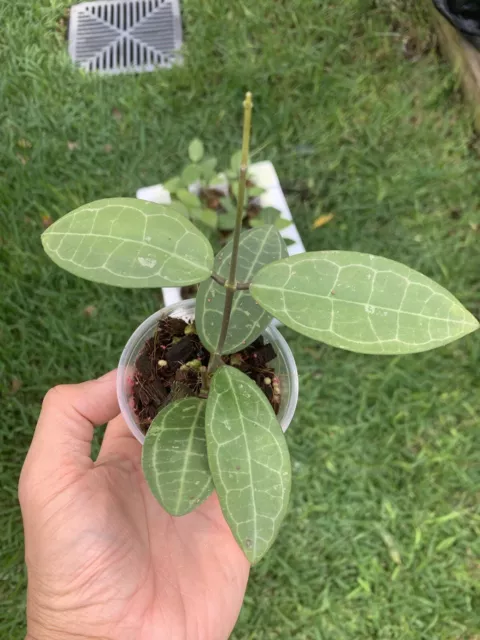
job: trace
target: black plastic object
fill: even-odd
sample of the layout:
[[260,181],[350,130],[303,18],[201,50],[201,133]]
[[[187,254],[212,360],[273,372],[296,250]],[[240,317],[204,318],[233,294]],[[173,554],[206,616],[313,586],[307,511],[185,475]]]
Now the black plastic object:
[[452,25],[466,37],[476,48],[480,50],[480,0],[433,0],[435,7],[450,21]]

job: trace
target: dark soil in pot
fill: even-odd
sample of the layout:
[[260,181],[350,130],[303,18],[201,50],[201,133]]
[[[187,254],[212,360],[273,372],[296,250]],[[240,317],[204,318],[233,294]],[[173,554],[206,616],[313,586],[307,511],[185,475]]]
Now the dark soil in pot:
[[[203,204],[208,208],[218,213],[219,215],[226,214],[226,212],[222,205],[221,200],[226,197],[223,191],[213,188],[208,188],[206,189],[202,189],[199,196]],[[262,208],[258,203],[258,198],[254,197],[249,197],[246,213],[243,219],[242,225],[244,229],[250,229],[249,220],[257,218]],[[226,231],[218,230],[223,240],[223,244],[225,244],[233,231]],[[251,181],[247,182],[247,187],[251,187],[256,186]],[[230,188],[229,193],[230,198],[233,198],[233,193]]]
[[[207,189],[202,189],[199,196],[203,204],[208,208],[217,212],[219,215],[227,213],[226,212],[221,203],[221,199],[225,197],[225,194],[220,190],[213,188],[209,188]],[[258,203],[258,199],[254,197],[249,198],[246,214],[243,220],[243,227],[246,229],[250,228],[249,220],[257,218],[262,208]],[[231,233],[231,231],[223,232],[228,237]],[[246,185],[251,187],[256,185],[250,182]],[[233,193],[230,189],[230,197],[233,197]]]
[[[155,333],[145,344],[137,359],[133,379],[133,392],[134,410],[138,418],[141,429],[146,432],[157,413],[174,400],[190,396],[199,396],[202,385],[200,367],[208,365],[209,353],[203,346],[195,330],[195,325],[176,318],[165,318],[159,322]],[[239,369],[248,375],[262,389],[277,414],[279,410],[280,402],[279,388],[274,369],[268,364],[277,357],[273,345],[264,343],[263,337],[259,337],[250,345],[237,354],[228,355],[223,357],[224,362]]]

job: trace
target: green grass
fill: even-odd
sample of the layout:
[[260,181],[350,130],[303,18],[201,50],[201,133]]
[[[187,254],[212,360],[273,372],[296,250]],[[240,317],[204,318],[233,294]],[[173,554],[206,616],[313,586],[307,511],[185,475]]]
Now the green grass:
[[[437,58],[421,16],[408,17],[404,3],[346,0],[342,2],[246,0],[239,2],[182,0],[186,47],[184,68],[152,74],[101,79],[72,69],[57,25],[68,3],[63,0],[18,0],[0,5],[0,389],[1,397],[0,456],[0,637],[16,640],[23,638],[25,585],[21,522],[16,495],[18,475],[31,438],[43,393],[54,383],[83,380],[115,366],[123,345],[136,325],[162,302],[157,291],[121,291],[80,281],[59,270],[43,255],[39,240],[44,213],[55,218],[86,201],[106,196],[132,196],[139,186],[156,183],[183,167],[188,141],[196,134],[207,143],[208,152],[226,161],[239,145],[242,95],[249,88],[255,93],[254,144],[258,157],[273,160],[308,249],[350,249],[382,254],[417,268],[449,288],[478,316],[480,312],[479,160],[469,118],[448,67]],[[301,371],[300,405],[288,435],[294,471],[292,506],[277,542],[265,561],[254,569],[234,639],[364,640],[375,639],[473,640],[480,631],[479,564],[479,339],[477,334],[436,352],[401,358],[375,358],[333,350],[288,333]],[[312,233],[310,223],[321,213],[334,212],[334,221]],[[406,59],[401,45],[406,37],[422,52],[418,59]],[[98,311],[92,318],[83,314],[90,304]],[[69,151],[67,141],[79,143]]]

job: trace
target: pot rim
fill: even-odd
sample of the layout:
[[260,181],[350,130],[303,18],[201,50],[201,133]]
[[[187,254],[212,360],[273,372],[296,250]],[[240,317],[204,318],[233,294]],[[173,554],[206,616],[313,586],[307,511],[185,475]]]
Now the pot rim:
[[[152,328],[161,318],[174,314],[180,317],[190,314],[195,314],[195,299],[182,301],[163,308],[152,314],[143,321],[131,335],[122,352],[118,367],[116,388],[118,401],[121,413],[129,429],[142,445],[146,436],[140,429],[135,419],[133,410],[128,401],[126,391],[130,374],[128,364],[130,357],[140,342],[144,342]],[[281,392],[288,391],[287,402],[280,423],[282,430],[286,431],[294,415],[298,399],[299,386],[297,369],[293,354],[287,342],[278,329],[270,324],[262,333],[267,340],[274,341],[278,350],[277,357],[281,359],[286,371],[287,383],[286,388]]]

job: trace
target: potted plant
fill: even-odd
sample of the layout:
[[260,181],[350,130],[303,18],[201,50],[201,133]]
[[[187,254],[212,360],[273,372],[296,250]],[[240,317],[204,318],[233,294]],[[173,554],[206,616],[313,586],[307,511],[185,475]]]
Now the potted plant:
[[355,252],[321,251],[287,257],[287,249],[277,229],[270,224],[242,232],[252,103],[248,93],[244,105],[244,130],[234,235],[215,258],[209,240],[182,214],[169,207],[133,199],[106,199],[80,207],[48,228],[42,236],[45,251],[60,267],[89,280],[127,287],[184,286],[200,282],[197,299],[161,311],[145,321],[128,342],[120,364],[118,391],[122,412],[138,439],[144,439],[142,466],[151,491],[169,513],[178,517],[191,511],[215,489],[227,522],[250,563],[258,562],[272,545],[287,509],[291,479],[289,455],[284,433],[295,410],[297,387],[296,371],[289,348],[269,325],[273,315],[298,332],[329,345],[357,352],[384,355],[420,352],[447,344],[479,328],[478,322],[451,293],[422,274],[389,259]]
[[[137,189],[137,198],[171,206],[173,210],[190,219],[208,238],[216,253],[229,239],[234,229],[238,197],[241,151],[234,152],[231,157],[229,167],[218,171],[216,158],[206,157],[203,142],[197,137],[190,142],[188,149],[188,162],[179,175],[168,179],[165,183]],[[246,187],[246,194],[242,224],[242,229],[255,228],[271,223],[279,230],[287,245],[289,254],[293,255],[304,252],[305,248],[295,225],[273,164],[267,160],[249,166]],[[161,288],[166,306],[176,302],[194,297],[197,289],[196,284],[188,287]]]

